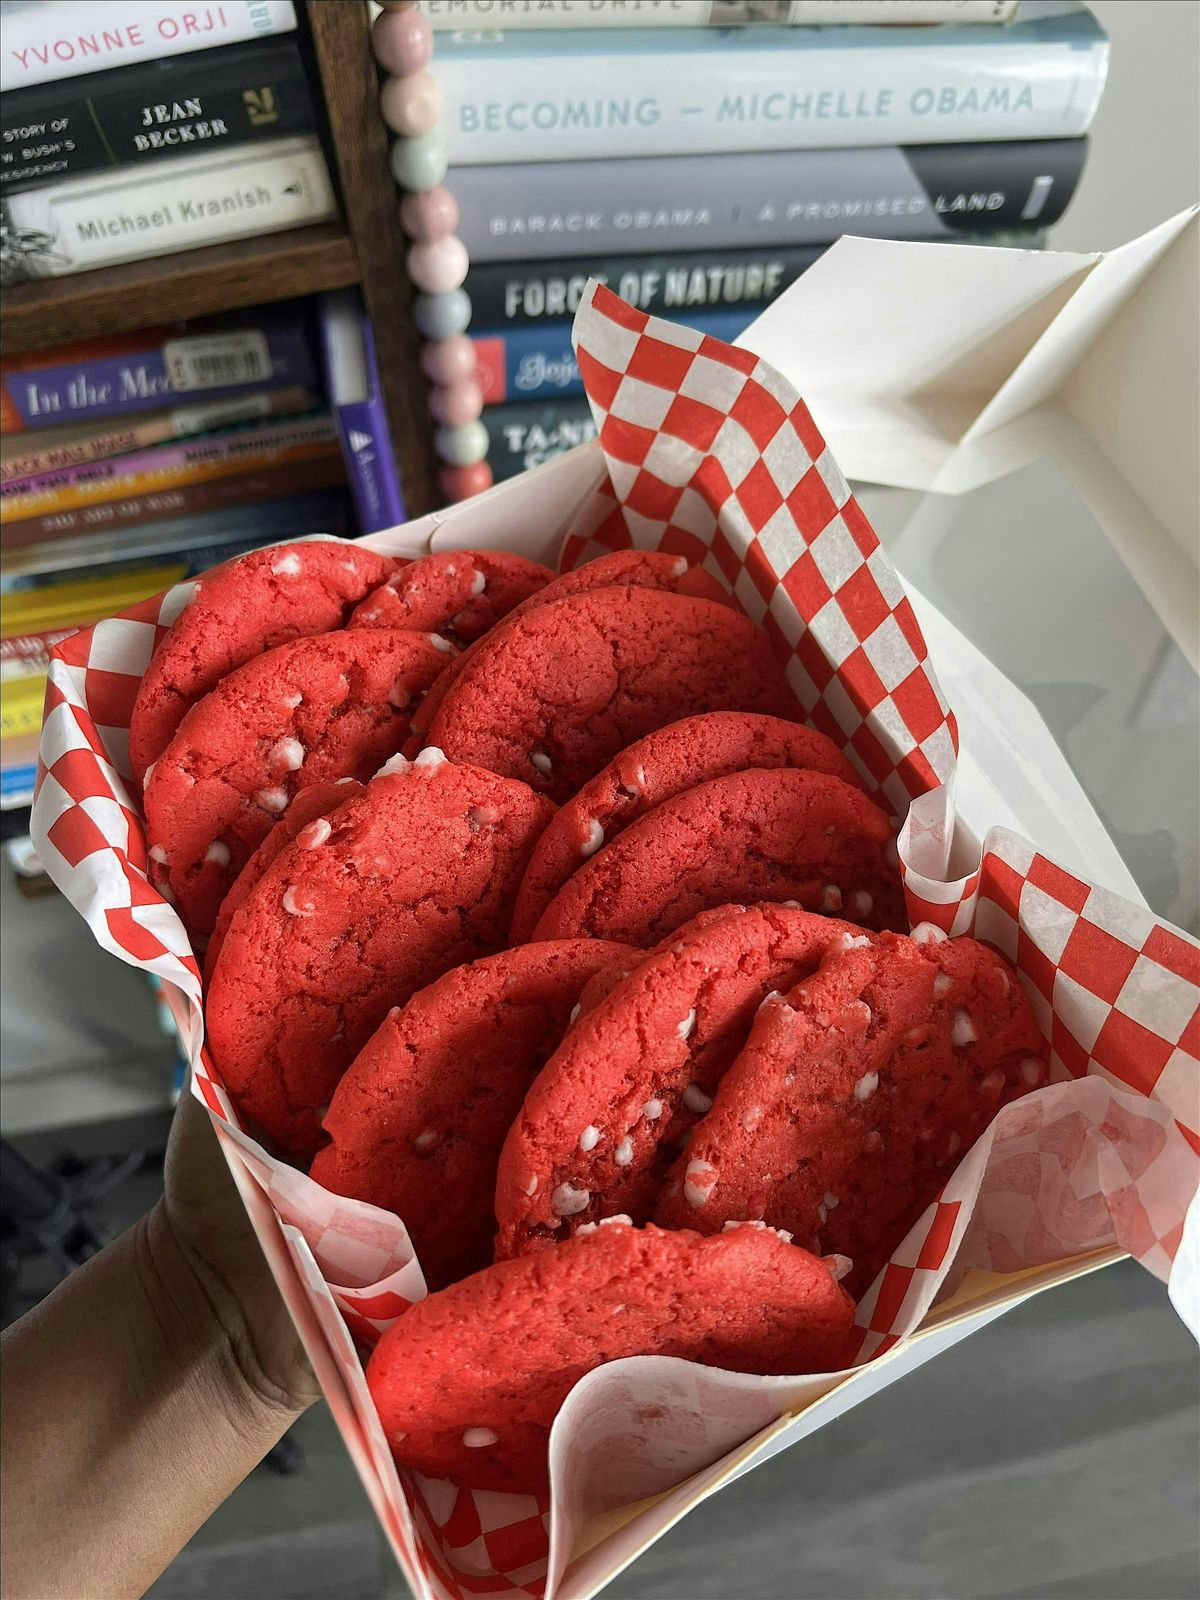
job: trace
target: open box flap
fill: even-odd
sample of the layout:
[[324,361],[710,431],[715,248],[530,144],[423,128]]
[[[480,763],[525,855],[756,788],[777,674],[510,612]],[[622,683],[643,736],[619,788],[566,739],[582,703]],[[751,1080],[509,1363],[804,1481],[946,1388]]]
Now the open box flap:
[[1192,665],[1200,666],[1200,632],[1195,601],[1200,555],[1196,523],[1196,438],[1200,431],[1195,365],[1200,294],[1197,208],[1189,208],[1115,251],[1084,254],[842,238],[735,341],[771,360],[804,394],[844,471],[853,479],[948,493],[965,492],[1050,453],[1076,484]]

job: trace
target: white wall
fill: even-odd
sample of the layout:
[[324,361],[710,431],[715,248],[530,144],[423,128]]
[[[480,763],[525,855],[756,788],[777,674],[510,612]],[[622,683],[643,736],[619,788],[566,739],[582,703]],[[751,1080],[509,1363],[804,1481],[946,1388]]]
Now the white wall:
[[1093,128],[1091,154],[1079,190],[1061,223],[1051,231],[1050,247],[1065,250],[1107,249],[1121,244],[1200,199],[1200,5],[1194,0],[1090,0],[1090,8],[1112,39],[1107,84]]

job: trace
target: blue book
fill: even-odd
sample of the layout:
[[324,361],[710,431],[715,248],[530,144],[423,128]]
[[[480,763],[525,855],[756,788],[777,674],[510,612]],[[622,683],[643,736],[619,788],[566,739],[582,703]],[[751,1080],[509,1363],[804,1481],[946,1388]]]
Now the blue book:
[[1101,97],[1109,45],[1103,29],[1083,7],[1053,4],[1005,26],[888,26],[584,29],[539,32],[442,34],[435,67],[444,105],[442,128],[452,165],[461,165],[974,141],[1074,137],[1086,132]]
[[[529,326],[477,331],[472,335],[477,357],[476,380],[483,392],[485,407],[509,401],[583,394],[583,388],[571,337],[570,321]],[[679,312],[667,317],[725,342],[732,342],[752,321],[761,308],[741,306],[727,310],[696,313]]]
[[369,319],[357,290],[344,290],[320,296],[319,305],[328,399],[339,430],[347,473],[355,503],[361,532],[368,533],[394,526],[406,520],[405,506],[392,444],[386,409],[381,396],[376,352]]

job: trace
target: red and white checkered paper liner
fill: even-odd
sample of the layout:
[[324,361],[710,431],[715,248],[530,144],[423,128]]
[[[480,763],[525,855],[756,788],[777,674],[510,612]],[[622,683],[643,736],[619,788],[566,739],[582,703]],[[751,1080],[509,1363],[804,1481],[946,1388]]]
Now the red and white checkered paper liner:
[[[987,939],[1015,962],[1053,1049],[1052,1085],[1001,1112],[891,1259],[859,1306],[862,1363],[916,1332],[930,1307],[974,1266],[1002,1273],[1059,1262],[1116,1243],[1166,1277],[1199,1179],[1200,946],[1139,906],[1076,879],[1008,831],[988,834],[977,870],[958,882],[945,881],[951,824],[956,731],[904,592],[798,395],[758,357],[640,313],[593,285],[575,322],[580,361],[610,476],[573,521],[559,559],[564,570],[603,550],[634,545],[702,559],[768,632],[809,717],[830,734],[905,820],[899,845],[911,918]],[[349,1333],[367,1346],[425,1290],[403,1223],[381,1210],[327,1194],[244,1134],[203,1046],[199,970],[177,916],[148,882],[145,836],[126,787],[129,716],[139,680],[165,629],[195,592],[188,583],[63,642],[51,663],[33,832],[47,869],[108,950],[174,984],[197,1092],[272,1208],[349,1404],[334,1406],[394,1549],[430,1595],[572,1595],[571,1549],[596,1513],[696,1480],[706,1488],[719,1479],[721,1458],[834,1386],[829,1376],[762,1379],[649,1356],[610,1364],[578,1384],[556,1423],[551,1445],[553,1500],[471,1492],[394,1471]],[[401,528],[364,541],[389,553],[412,552]],[[614,1545],[614,1568],[639,1542],[636,1519]],[[527,555],[549,555],[535,530],[518,543]],[[506,485],[504,520],[511,525],[515,497]]]

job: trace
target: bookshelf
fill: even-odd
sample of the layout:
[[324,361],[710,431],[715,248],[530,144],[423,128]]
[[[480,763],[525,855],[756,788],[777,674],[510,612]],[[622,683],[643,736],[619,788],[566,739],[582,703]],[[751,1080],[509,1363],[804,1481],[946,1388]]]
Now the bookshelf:
[[4,295],[0,321],[4,352],[13,355],[77,338],[104,335],[171,320],[205,315],[358,284],[373,326],[382,386],[409,515],[417,517],[436,504],[436,463],[411,308],[412,291],[404,266],[406,243],[399,224],[397,193],[388,168],[388,135],[379,114],[376,71],[370,47],[368,10],[364,0],[300,0],[298,8],[314,86],[319,86],[327,123],[327,150],[343,201],[343,221],[13,287]]

